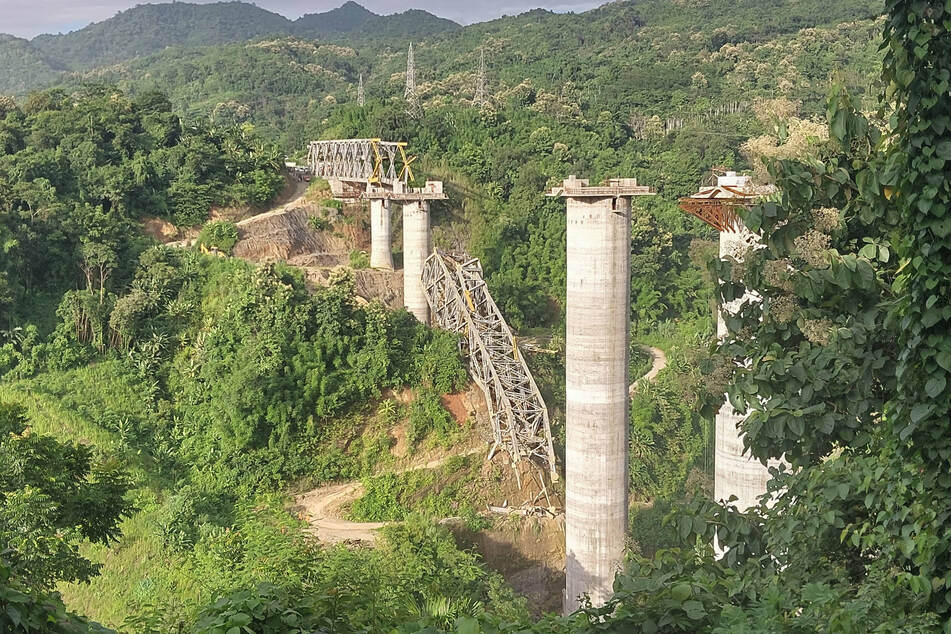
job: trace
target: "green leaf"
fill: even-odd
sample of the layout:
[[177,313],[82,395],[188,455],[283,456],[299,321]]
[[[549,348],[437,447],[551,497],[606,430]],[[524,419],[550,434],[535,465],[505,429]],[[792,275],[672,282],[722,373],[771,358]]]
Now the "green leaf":
[[693,524],[692,518],[686,514],[680,514],[678,521],[678,526],[680,538],[684,540],[688,537],[692,528]]
[[910,417],[912,423],[916,425],[932,413],[933,407],[930,403],[920,403],[912,409]]
[[230,622],[231,623],[238,626],[244,626],[250,624],[252,620],[251,616],[245,613],[236,613],[231,617]]
[[703,605],[703,604],[698,601],[693,600],[687,601],[683,604],[683,608],[688,618],[697,621],[703,619],[707,614]]
[[682,583],[677,584],[670,589],[671,597],[676,601],[686,601],[692,594],[692,589],[689,583]]
[[943,392],[947,383],[946,377],[940,373],[934,376],[926,383],[925,390],[929,397],[935,398]]
[[951,351],[947,350],[943,350],[937,354],[936,359],[937,363],[944,369],[949,372],[951,372]]
[[836,140],[843,141],[845,140],[847,132],[847,120],[848,112],[844,109],[839,109],[834,113],[830,122],[830,132]]
[[947,160],[951,160],[951,141],[945,140],[936,144],[935,149],[935,155],[943,159]]
[[788,422],[790,430],[795,435],[799,437],[803,436],[804,432],[804,422],[802,418],[796,417],[791,417]]
[[457,634],[479,634],[481,630],[478,622],[475,618],[468,616],[458,617],[455,624]]

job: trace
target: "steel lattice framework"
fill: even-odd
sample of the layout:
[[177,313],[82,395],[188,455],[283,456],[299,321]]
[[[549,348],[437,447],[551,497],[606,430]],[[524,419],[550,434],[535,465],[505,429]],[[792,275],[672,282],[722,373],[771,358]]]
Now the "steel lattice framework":
[[406,143],[400,142],[388,142],[377,139],[349,139],[343,140],[314,141],[309,144],[309,166],[315,177],[387,185],[391,186],[397,182],[408,183],[413,177],[410,165],[416,157],[408,157],[405,151]]
[[435,251],[426,261],[422,275],[425,292],[436,326],[462,335],[460,346],[469,359],[472,377],[484,392],[489,409],[494,437],[493,453],[501,448],[507,449],[514,462],[524,457],[541,463],[557,478],[548,412],[543,399],[518,347],[516,339],[491,296],[483,279],[481,263],[478,259]]

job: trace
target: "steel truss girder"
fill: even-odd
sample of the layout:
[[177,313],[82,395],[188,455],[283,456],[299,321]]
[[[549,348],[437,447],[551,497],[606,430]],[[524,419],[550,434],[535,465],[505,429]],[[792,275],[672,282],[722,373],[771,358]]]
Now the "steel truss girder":
[[309,168],[313,175],[320,178],[390,185],[400,181],[406,184],[412,176],[410,165],[412,159],[407,157],[405,151],[406,143],[387,142],[376,139],[349,139],[343,140],[314,141],[309,144]]
[[527,458],[547,466],[553,477],[557,477],[554,453],[547,408],[529,369],[518,347],[516,339],[491,296],[482,275],[479,259],[452,255],[436,251],[425,262],[422,277],[425,292],[432,314],[434,325],[461,335],[460,348],[468,358],[472,377],[484,392],[489,409],[494,440],[493,452],[502,447],[512,456],[513,461]]

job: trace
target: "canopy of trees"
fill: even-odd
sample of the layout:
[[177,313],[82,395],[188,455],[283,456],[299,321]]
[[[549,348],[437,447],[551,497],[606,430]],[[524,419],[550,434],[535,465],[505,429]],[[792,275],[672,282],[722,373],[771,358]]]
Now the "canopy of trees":
[[19,105],[9,100],[0,101],[0,229],[3,247],[0,256],[0,324],[11,329],[20,318],[30,315],[38,297],[59,293],[80,283],[104,297],[113,284],[120,287],[127,279],[138,254],[146,245],[135,226],[145,216],[159,216],[184,227],[204,222],[213,204],[264,204],[283,187],[280,152],[259,140],[250,126],[222,128],[182,123],[163,94],[143,93],[133,100],[109,86],[91,86],[72,96],[58,89],[35,94]]

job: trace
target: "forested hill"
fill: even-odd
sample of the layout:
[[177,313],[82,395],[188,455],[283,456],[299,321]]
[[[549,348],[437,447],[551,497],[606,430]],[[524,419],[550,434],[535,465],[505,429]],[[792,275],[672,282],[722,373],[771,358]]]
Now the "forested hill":
[[383,16],[375,14],[353,1],[349,1],[340,7],[324,13],[306,14],[293,23],[293,33],[301,37],[332,37],[342,35],[354,35],[360,37],[425,37],[459,28],[457,23],[422,10],[413,9],[400,13]]
[[61,73],[54,66],[32,43],[27,40],[0,33],[0,93],[20,94],[33,86],[51,83],[59,78]]
[[246,40],[263,35],[288,31],[289,21],[282,16],[243,2],[231,2],[202,5],[176,2],[168,4],[145,4],[119,13],[113,17],[67,34],[42,35],[35,38],[31,43],[50,58],[59,61],[67,68],[75,70],[116,63],[160,51],[169,46],[187,46],[210,45],[239,40]]
[[[427,78],[473,82],[461,74],[473,71],[473,52],[485,44],[495,77],[519,84],[522,79],[564,81],[591,77],[600,93],[632,92],[628,87],[654,86],[667,96],[690,84],[696,69],[686,72],[686,66],[698,66],[725,46],[747,47],[739,53],[774,43],[780,47],[802,30],[860,24],[881,15],[882,0],[844,0],[832,3],[815,0],[642,0],[615,2],[582,14],[556,14],[540,10],[461,28],[456,23],[416,9],[382,17],[351,1],[327,13],[307,14],[295,21],[243,2],[225,2],[203,5],[183,3],[142,5],[70,34],[40,36],[31,41],[0,37],[0,73],[0,94],[22,94],[64,78],[61,70],[84,71],[102,68],[109,79],[164,73],[188,48],[194,64],[220,66],[221,59],[235,53],[216,50],[216,45],[233,45],[275,36],[346,44],[357,49],[357,60],[350,59],[343,73],[330,64],[346,83],[355,83],[359,71],[383,83],[402,70],[394,55],[409,39],[425,41],[420,72]],[[315,89],[326,61],[275,59],[267,59],[275,75],[295,74],[280,81],[292,91],[298,86],[312,96]],[[841,31],[826,36],[846,52],[807,50],[817,58],[802,66],[822,72],[833,66],[851,72],[855,67],[852,53],[866,41]],[[780,75],[785,69],[776,62],[777,51],[763,50],[753,62],[771,65],[765,74]],[[707,79],[722,72],[730,55],[721,55],[718,66],[700,71]],[[202,90],[189,89],[189,101],[202,98]],[[328,87],[338,100],[343,83]],[[202,76],[217,75],[217,69],[199,68]],[[175,82],[159,87],[175,95]],[[157,59],[130,62],[157,53]],[[199,47],[208,57],[194,59]],[[385,91],[397,92],[393,86],[382,86]],[[678,70],[678,79],[668,77]]]
[[0,59],[24,55],[30,64],[14,63],[0,65],[0,92],[21,92],[56,78],[58,69],[83,70],[115,64],[162,51],[169,47],[193,47],[245,41],[270,35],[293,35],[306,38],[363,37],[422,37],[457,28],[459,24],[418,10],[392,15],[378,15],[351,1],[329,12],[305,15],[295,21],[245,2],[220,2],[209,4],[176,3],[144,4],[119,13],[113,17],[67,34],[42,35],[29,42],[5,36],[0,41]]
[[[427,109],[449,104],[468,106],[473,98],[481,49],[486,50],[487,86],[494,107],[524,106],[563,121],[580,120],[595,121],[604,111],[633,126],[635,136],[650,117],[685,119],[740,102],[750,104],[758,98],[782,96],[802,103],[807,114],[823,111],[830,77],[861,96],[877,81],[881,0],[846,0],[830,4],[814,0],[712,0],[698,1],[644,0],[612,3],[582,14],[560,14],[540,10],[428,35],[367,39],[363,26],[343,42],[299,36],[283,36],[198,48],[173,48],[145,58],[72,76],[69,82],[104,81],[133,92],[154,88],[168,93],[177,109],[190,116],[252,122],[290,151],[302,148],[304,141],[326,132],[323,122],[356,97],[359,77],[363,74],[368,100],[402,98],[407,45],[414,40],[420,95]],[[359,13],[353,4],[331,13],[340,29],[353,25]],[[393,33],[415,13],[384,17]],[[346,13],[354,20],[340,22]],[[381,17],[374,28],[385,27]]]

